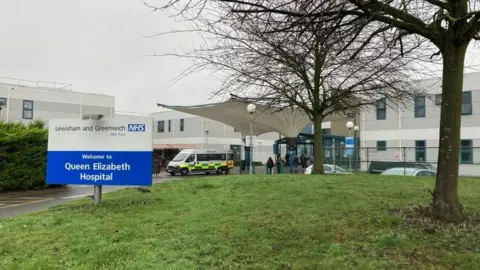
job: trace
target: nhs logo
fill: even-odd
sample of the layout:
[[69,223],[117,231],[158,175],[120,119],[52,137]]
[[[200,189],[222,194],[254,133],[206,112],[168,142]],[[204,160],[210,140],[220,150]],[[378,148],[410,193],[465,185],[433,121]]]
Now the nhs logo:
[[146,130],[146,125],[144,124],[128,124],[128,131],[135,132],[145,132]]

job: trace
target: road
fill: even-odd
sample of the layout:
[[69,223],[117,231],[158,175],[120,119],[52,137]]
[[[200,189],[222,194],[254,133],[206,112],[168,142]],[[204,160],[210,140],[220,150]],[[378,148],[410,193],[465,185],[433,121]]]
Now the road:
[[[8,193],[0,193],[0,219],[17,215],[24,213],[37,211],[54,206],[62,204],[66,202],[86,197],[93,194],[93,186],[69,186],[67,187],[57,188],[38,191],[16,192]],[[111,192],[116,190],[128,188],[124,186],[103,186],[103,193]],[[178,179],[178,177],[169,177],[163,175],[154,178],[154,183]]]

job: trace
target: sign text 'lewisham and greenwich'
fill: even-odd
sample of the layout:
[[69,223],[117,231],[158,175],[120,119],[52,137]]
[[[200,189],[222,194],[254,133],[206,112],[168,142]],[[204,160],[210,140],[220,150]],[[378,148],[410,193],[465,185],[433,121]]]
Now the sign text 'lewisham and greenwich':
[[124,185],[147,186],[152,184],[152,119],[105,118],[100,120],[58,119],[49,120],[49,133],[47,163],[47,184],[74,185]]

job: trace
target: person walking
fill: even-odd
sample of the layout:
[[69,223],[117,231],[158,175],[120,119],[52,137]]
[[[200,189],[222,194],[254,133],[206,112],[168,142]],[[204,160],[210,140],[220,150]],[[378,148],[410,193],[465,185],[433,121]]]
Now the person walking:
[[273,160],[270,156],[267,162],[267,174],[273,174],[274,161]]
[[153,163],[153,171],[155,178],[159,173],[160,175],[160,159],[158,158],[154,158]]

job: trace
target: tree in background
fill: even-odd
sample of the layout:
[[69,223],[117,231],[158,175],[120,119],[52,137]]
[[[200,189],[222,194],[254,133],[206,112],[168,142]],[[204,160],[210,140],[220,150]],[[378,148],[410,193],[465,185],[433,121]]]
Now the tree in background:
[[[390,99],[399,103],[413,100],[413,96],[421,91],[409,82],[414,75],[411,52],[422,44],[421,40],[413,38],[405,39],[404,44],[409,44],[408,49],[399,50],[399,44],[389,43],[382,37],[374,39],[375,44],[368,42],[374,29],[370,28],[359,29],[358,25],[344,20],[340,17],[329,20],[310,19],[296,23],[264,13],[251,15],[247,14],[230,13],[230,5],[218,2],[213,2],[206,6],[201,6],[201,12],[192,17],[195,26],[191,31],[201,32],[206,42],[194,50],[160,54],[162,56],[172,56],[192,59],[194,64],[182,77],[194,71],[209,69],[223,75],[223,83],[215,95],[220,96],[234,93],[276,108],[297,107],[303,110],[311,119],[314,124],[314,172],[323,174],[322,122],[328,115],[351,113],[366,105],[374,104],[381,99]],[[316,9],[313,4],[291,7],[292,12],[297,12]],[[328,10],[336,6],[325,6],[323,10]],[[293,141],[297,138],[289,138]]]

